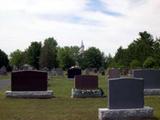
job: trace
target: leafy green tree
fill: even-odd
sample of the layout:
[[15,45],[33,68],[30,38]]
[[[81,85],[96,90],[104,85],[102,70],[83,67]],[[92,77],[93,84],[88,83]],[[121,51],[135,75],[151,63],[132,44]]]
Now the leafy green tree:
[[117,51],[117,53],[115,55],[114,59],[117,66],[115,67],[127,67],[129,64],[129,59],[128,50],[127,49],[123,49],[121,46]]
[[48,67],[46,68],[50,69],[54,68],[58,66],[57,57],[57,41],[52,37],[53,38],[49,38],[45,39],[44,44],[44,45],[41,50],[40,59],[40,66],[41,68]]
[[23,52],[18,49],[16,50],[10,54],[10,64],[13,66],[17,66],[15,67],[19,68],[24,64],[24,60],[25,56],[24,57],[24,52]]
[[77,46],[73,46],[69,47],[70,51],[69,49],[72,59],[73,57],[73,59],[75,63],[78,62],[80,52],[79,54],[79,52],[80,48]]
[[157,64],[156,63],[157,67],[160,67],[160,38],[158,39],[157,37],[154,43],[154,47],[152,48],[154,48],[154,52],[153,57],[154,57]]
[[41,42],[32,42],[28,49],[27,50],[27,57],[28,63],[34,67],[34,68],[39,69],[39,63],[41,48]]
[[63,48],[59,48],[58,51],[58,59],[60,67],[64,68],[62,69],[66,69],[70,68],[70,67],[75,65],[76,63],[75,59],[76,59],[74,55],[76,55],[74,53],[76,52],[71,50],[73,49],[69,47],[65,47]]
[[0,68],[3,66],[8,67],[9,63],[8,57],[6,53],[0,49]]
[[154,40],[152,36],[152,35],[145,31],[144,32],[140,32],[139,35],[140,37],[136,39],[138,40],[132,41],[134,42],[130,44],[128,48],[128,52],[130,53],[130,60],[137,59],[139,62],[140,60],[141,65],[142,63],[143,65],[144,59],[145,61],[148,56],[152,56],[153,54],[153,50]]
[[131,61],[130,66],[132,69],[139,68],[141,67],[141,65],[139,61],[135,59]]
[[146,68],[154,68],[156,66],[156,62],[154,58],[152,57],[148,57],[144,62],[143,67]]
[[114,67],[128,67],[137,64],[136,61],[132,61],[134,60],[138,60],[141,67],[142,66],[143,66],[144,61],[146,60],[148,56],[153,56],[154,54],[154,46],[156,46],[157,44],[156,45],[154,44],[154,40],[152,36],[152,35],[145,31],[144,32],[140,32],[139,34],[139,38],[138,38],[131,43],[128,47],[129,48],[124,49],[121,47],[118,49],[114,57],[114,59],[112,63],[113,66],[114,64]]
[[94,47],[91,47],[85,51],[84,52],[83,59],[82,57],[82,62],[80,64],[81,67],[84,68],[90,67],[91,68],[95,68],[99,69],[102,65],[102,62],[103,56],[100,50]]

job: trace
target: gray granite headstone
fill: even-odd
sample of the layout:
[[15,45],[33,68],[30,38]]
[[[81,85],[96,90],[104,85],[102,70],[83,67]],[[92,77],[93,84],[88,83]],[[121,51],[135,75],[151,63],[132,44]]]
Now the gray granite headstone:
[[52,70],[48,72],[50,76],[56,76],[56,71],[54,67]]
[[113,79],[109,79],[109,95],[108,105],[109,109],[122,109],[139,108],[143,108],[144,104],[144,95],[143,91],[144,87],[144,81],[142,79],[138,78],[115,78]]
[[63,69],[61,68],[56,68],[56,74],[60,76],[63,76],[64,74]]
[[159,89],[160,87],[160,70],[148,69],[140,69],[138,70],[133,70],[133,77],[139,78],[143,78],[144,80],[144,89]]
[[0,69],[0,75],[5,75],[7,72],[7,70],[5,66],[2,66]]
[[119,78],[120,76],[120,69],[116,68],[112,68],[108,70],[108,76],[109,80],[111,78]]

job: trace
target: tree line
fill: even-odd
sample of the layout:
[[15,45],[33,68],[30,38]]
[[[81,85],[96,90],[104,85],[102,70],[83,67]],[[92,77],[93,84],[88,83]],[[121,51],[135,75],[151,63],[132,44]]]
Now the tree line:
[[154,39],[153,36],[146,31],[139,33],[139,37],[130,44],[129,44],[127,48],[125,48],[119,47],[110,65],[111,66],[123,68],[123,67],[132,68],[159,68],[160,66],[160,38],[158,38]]
[[30,46],[26,49],[22,51],[18,49],[12,52],[8,57],[4,51],[0,50],[0,67],[5,66],[8,68],[12,68],[15,67],[19,70],[24,64],[28,64],[32,66],[32,67],[36,69],[40,69],[47,68],[49,71],[53,68],[61,67],[65,70],[73,66],[77,65],[81,67],[82,69],[89,68],[105,69],[109,67],[128,68],[159,68],[160,66],[160,39],[158,38],[154,39],[152,35],[145,31],[139,33],[139,37],[130,44],[129,44],[127,48],[123,48],[120,46],[117,50],[116,54],[112,57],[110,54],[106,56],[102,51],[95,47],[91,47],[86,50],[85,49],[83,53],[79,51],[81,48],[77,46],[70,46],[60,47],[55,39],[52,37],[45,39],[43,44],[40,42],[31,42]]

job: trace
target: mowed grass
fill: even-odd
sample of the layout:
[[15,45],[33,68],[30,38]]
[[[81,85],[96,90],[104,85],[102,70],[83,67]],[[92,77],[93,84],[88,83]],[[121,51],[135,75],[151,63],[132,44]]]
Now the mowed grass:
[[0,80],[9,80],[10,78],[10,73],[5,74],[7,75],[0,75]]
[[[54,91],[55,98],[49,99],[16,99],[6,98],[4,94],[5,90],[1,90],[0,93],[0,120],[98,120],[98,108],[103,108],[107,107],[107,98],[75,98],[77,99],[70,98],[71,94],[71,89],[72,89],[74,85],[74,81],[73,80],[69,80],[65,77],[54,77],[49,80],[49,89]],[[154,116],[158,119],[160,120],[160,97],[154,97],[156,96],[152,97],[145,97],[145,103],[146,105],[154,107],[155,111]],[[107,90],[106,85],[107,87],[107,81],[105,77],[106,76],[99,76],[99,87],[103,89],[105,93],[106,96],[107,94]]]

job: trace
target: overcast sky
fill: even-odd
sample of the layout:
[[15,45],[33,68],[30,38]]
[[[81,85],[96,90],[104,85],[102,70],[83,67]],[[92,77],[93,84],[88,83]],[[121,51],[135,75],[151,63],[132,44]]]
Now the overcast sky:
[[13,51],[17,49],[23,50],[27,48],[32,41],[41,41],[43,42],[45,38],[50,37],[54,37],[57,41],[59,46],[72,46],[76,45],[80,46],[82,39],[86,49],[89,47],[94,46],[98,48],[106,54],[110,53],[113,55],[120,46],[127,47],[132,41],[138,37],[138,33],[142,31],[147,31],[156,37],[160,36],[160,0],[0,0],[0,48],[8,54]]

